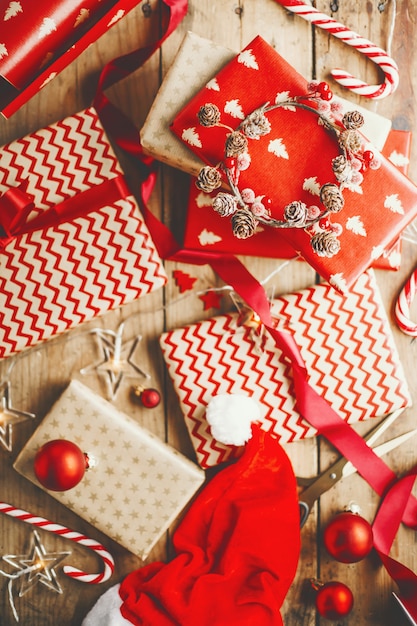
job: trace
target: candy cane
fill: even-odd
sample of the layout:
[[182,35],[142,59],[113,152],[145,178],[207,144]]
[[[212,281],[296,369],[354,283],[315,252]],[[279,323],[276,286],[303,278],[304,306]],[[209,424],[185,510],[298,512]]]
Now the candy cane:
[[394,313],[396,321],[400,329],[406,334],[417,338],[417,325],[410,320],[410,305],[415,297],[417,280],[417,268],[410,276],[402,289],[395,305]]
[[102,545],[80,533],[71,530],[63,526],[49,521],[41,517],[34,516],[24,510],[15,507],[0,501],[0,512],[30,524],[71,540],[89,548],[97,554],[104,561],[104,572],[97,574],[87,574],[76,568],[69,566],[64,566],[63,571],[68,576],[84,582],[92,584],[104,582],[109,579],[114,570],[114,561],[112,556]]
[[347,28],[342,24],[311,6],[304,3],[300,0],[275,0],[282,6],[318,27],[327,31],[369,58],[383,70],[385,77],[384,83],[376,85],[369,85],[343,70],[337,69],[331,70],[331,74],[336,81],[344,87],[359,95],[375,99],[380,99],[389,95],[395,91],[399,82],[399,71],[396,62],[382,49]]

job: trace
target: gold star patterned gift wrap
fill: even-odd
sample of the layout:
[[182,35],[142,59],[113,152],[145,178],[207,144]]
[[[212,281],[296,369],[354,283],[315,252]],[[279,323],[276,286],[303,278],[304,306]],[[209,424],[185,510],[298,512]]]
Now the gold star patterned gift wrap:
[[14,465],[18,472],[43,489],[33,473],[33,462],[37,450],[48,441],[55,439],[65,439],[76,443],[82,450],[96,459],[97,465],[87,471],[82,481],[75,487],[65,492],[44,490],[104,533],[144,560],[155,544],[194,495],[205,479],[205,473],[195,464],[141,426],[134,420],[76,380],[72,380],[20,453]]

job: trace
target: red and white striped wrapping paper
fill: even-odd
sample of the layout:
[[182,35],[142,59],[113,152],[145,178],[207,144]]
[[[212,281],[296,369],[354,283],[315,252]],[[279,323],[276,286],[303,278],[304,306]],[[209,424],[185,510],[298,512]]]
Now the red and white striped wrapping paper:
[[[403,370],[373,273],[369,271],[361,276],[347,295],[342,296],[328,284],[324,283],[277,298],[272,302],[272,311],[279,327],[292,333],[305,361],[311,386],[324,397],[343,419],[351,423],[386,414],[396,409],[409,406],[411,401]],[[298,413],[293,392],[290,365],[276,347],[268,333],[260,333],[252,328],[238,325],[238,313],[229,313],[164,333],[159,340],[166,364],[181,406],[198,459],[202,467],[214,466],[234,456],[237,449],[214,441],[205,417],[206,406],[214,395],[222,393],[238,393],[252,396],[260,403],[262,428],[277,435],[282,444],[315,435],[316,431]]]
[[[5,357],[29,347],[159,288],[166,283],[167,277],[158,254],[133,196],[128,192],[110,204],[104,191],[98,199],[99,209],[55,226],[19,235],[0,252],[0,357]],[[50,209],[66,199],[94,189],[100,194],[100,185],[121,175],[122,171],[94,109],[90,108],[0,148],[0,194],[27,181],[27,192],[33,196],[37,215]]]

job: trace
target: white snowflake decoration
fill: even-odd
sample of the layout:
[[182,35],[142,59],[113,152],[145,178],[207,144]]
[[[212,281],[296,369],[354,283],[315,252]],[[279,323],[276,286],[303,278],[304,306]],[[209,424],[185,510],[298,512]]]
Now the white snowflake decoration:
[[198,234],[198,238],[200,245],[204,246],[208,245],[212,245],[221,241],[222,241],[222,238],[211,231],[206,230],[208,229],[203,229],[199,235]]
[[390,154],[389,159],[392,163],[398,167],[403,167],[408,165],[409,164],[409,160],[407,156],[394,150],[394,151]]
[[373,247],[371,253],[371,259],[374,260],[375,260],[381,257],[384,253],[384,247],[380,245]]
[[347,292],[347,284],[345,279],[342,273],[331,274],[329,281],[329,283],[341,292],[343,293]]
[[202,144],[199,136],[197,132],[195,127],[191,127],[183,130],[182,135],[182,140],[187,143],[188,143],[192,146],[198,147],[201,148]]
[[[290,99],[290,96],[289,91],[284,91],[282,92],[278,92],[275,98],[275,104],[280,104],[286,102]],[[286,110],[288,110],[294,112],[296,112],[296,107],[292,105],[288,104],[285,105],[281,107]]]
[[11,2],[10,2],[8,7],[5,12],[4,17],[4,21],[7,21],[18,14],[23,12],[22,4],[18,1],[13,1]]
[[271,140],[268,145],[268,152],[272,153],[277,157],[288,159],[289,159],[289,156],[286,147],[281,138],[276,138],[278,139]]
[[206,88],[213,91],[220,91],[220,87],[216,78],[212,78],[206,85]]
[[249,49],[243,51],[238,55],[237,60],[238,62],[242,64],[246,67],[252,69],[258,70],[259,68],[256,58],[252,52],[253,51]]
[[386,197],[384,203],[384,207],[388,209],[394,213],[404,215],[404,209],[401,201],[398,196],[398,194],[392,194],[387,196]]
[[196,205],[200,208],[208,206],[211,206],[212,202],[212,197],[204,192],[201,192],[197,195],[196,200]]
[[47,17],[43,19],[41,27],[39,29],[38,35],[38,39],[41,39],[51,34],[52,32],[57,30],[56,24],[54,20],[51,18]]
[[360,216],[353,216],[349,218],[348,218],[346,222],[346,229],[357,235],[359,235],[365,237],[367,236],[367,233]]
[[304,191],[309,191],[312,195],[319,196],[320,192],[321,185],[318,181],[316,176],[315,176],[304,179],[303,185],[302,187]]
[[224,108],[224,113],[228,114],[237,119],[245,120],[245,115],[241,106],[238,99],[234,99],[232,100],[226,101]]

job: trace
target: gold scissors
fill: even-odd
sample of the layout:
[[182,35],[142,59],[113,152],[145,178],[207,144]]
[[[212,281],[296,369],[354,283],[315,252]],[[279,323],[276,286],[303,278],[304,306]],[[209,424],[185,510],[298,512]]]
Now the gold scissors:
[[[311,478],[297,477],[297,483],[301,490],[299,503],[300,513],[300,527],[303,527],[315,503],[323,493],[327,491],[340,480],[355,473],[357,471],[353,464],[344,457],[342,457],[331,466],[317,476]],[[364,436],[364,439],[379,457],[396,448],[409,438],[413,436],[417,433],[417,429],[411,430],[376,447],[372,445],[395,420],[402,413],[404,409],[399,409],[389,415],[381,422]]]

